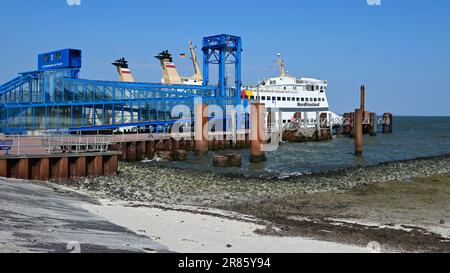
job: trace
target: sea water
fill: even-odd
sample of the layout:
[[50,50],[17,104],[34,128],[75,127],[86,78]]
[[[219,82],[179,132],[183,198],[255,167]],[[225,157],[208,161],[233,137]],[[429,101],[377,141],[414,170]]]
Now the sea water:
[[234,173],[252,175],[273,176],[282,177],[317,172],[344,169],[349,167],[373,165],[385,162],[426,157],[450,153],[450,117],[405,117],[395,116],[393,126],[394,133],[390,134],[382,134],[380,125],[377,136],[364,136],[363,157],[354,157],[354,140],[346,136],[336,136],[332,141],[301,143],[284,143],[275,151],[267,153],[267,162],[255,164],[249,162],[250,153],[248,149],[236,151],[243,155],[243,163],[241,168],[217,168],[212,166],[212,158],[214,154],[220,154],[225,152],[211,152],[207,155],[202,157],[192,157],[187,162],[165,163],[166,164],[176,164],[177,167],[211,171],[222,173]]

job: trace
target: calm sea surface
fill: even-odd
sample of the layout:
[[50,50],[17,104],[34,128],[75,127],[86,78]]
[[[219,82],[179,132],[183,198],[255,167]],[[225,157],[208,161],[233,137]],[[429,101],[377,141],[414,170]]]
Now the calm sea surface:
[[239,168],[216,168],[212,166],[212,156],[215,152],[210,152],[208,156],[200,158],[191,157],[187,162],[167,163],[162,164],[175,164],[179,167],[193,169],[206,170],[224,173],[235,173],[255,175],[285,176],[329,170],[333,170],[356,166],[372,165],[388,161],[409,159],[450,153],[450,117],[394,117],[394,134],[379,134],[375,137],[365,136],[363,157],[357,158],[353,155],[354,149],[354,140],[344,136],[338,137],[331,141],[316,143],[286,143],[281,145],[277,151],[267,153],[267,162],[260,164],[249,164],[249,150],[240,150],[243,157],[243,166]]

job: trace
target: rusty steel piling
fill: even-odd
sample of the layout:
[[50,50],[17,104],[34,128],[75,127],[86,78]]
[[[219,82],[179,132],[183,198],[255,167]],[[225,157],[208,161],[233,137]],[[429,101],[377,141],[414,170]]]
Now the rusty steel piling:
[[266,157],[265,153],[262,149],[262,144],[263,146],[264,141],[261,136],[263,131],[261,126],[264,126],[264,122],[265,104],[259,103],[254,103],[251,105],[250,126],[250,138],[251,152],[250,161],[253,163],[258,163],[266,161]]
[[209,146],[207,132],[205,129],[208,124],[208,120],[207,111],[208,106],[205,104],[198,104],[195,108],[195,122],[194,126],[195,144],[195,151],[197,155],[202,155],[207,153],[208,152]]
[[361,156],[363,152],[363,126],[362,121],[363,117],[362,113],[363,113],[361,109],[356,109],[355,112],[355,124],[354,128],[355,144],[355,156]]

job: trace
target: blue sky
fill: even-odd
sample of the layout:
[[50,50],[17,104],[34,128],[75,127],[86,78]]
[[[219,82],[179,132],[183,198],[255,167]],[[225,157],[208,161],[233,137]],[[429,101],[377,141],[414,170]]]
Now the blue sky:
[[[124,56],[129,59],[136,80],[158,82],[162,76],[157,60],[152,56],[166,48],[175,54],[187,51],[187,43],[190,38],[200,47],[202,37],[224,33],[242,36],[244,45],[243,60],[243,79],[245,84],[254,83],[264,77],[275,76],[278,72],[274,62],[279,51],[283,54],[288,71],[293,75],[321,78],[329,81],[329,97],[333,110],[340,113],[353,110],[358,104],[358,91],[361,84],[367,85],[367,108],[378,113],[389,111],[402,115],[450,115],[450,0],[381,0],[381,6],[369,6],[366,0],[312,0],[260,1],[244,0],[213,1],[141,0],[81,0],[81,6],[68,6],[65,0],[17,0],[3,1],[0,11],[1,34],[0,53],[0,82],[6,82],[19,72],[35,70],[38,53],[67,47],[83,49],[83,62],[81,78],[114,80],[118,77],[110,63],[117,58]],[[188,60],[174,58],[182,75],[192,75],[192,68]]]

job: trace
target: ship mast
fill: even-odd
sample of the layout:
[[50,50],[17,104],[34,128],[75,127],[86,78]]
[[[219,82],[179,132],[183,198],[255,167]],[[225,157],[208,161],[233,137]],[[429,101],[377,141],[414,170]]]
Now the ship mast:
[[277,64],[278,63],[280,67],[280,78],[284,78],[286,74],[285,71],[285,64],[281,56],[281,53],[279,53],[278,56],[278,60]]
[[197,56],[195,52],[195,47],[191,41],[189,43],[190,55],[191,53],[191,59],[193,62],[194,69],[195,73],[192,78],[193,79],[199,81],[203,81],[203,78],[201,70],[199,65]]

